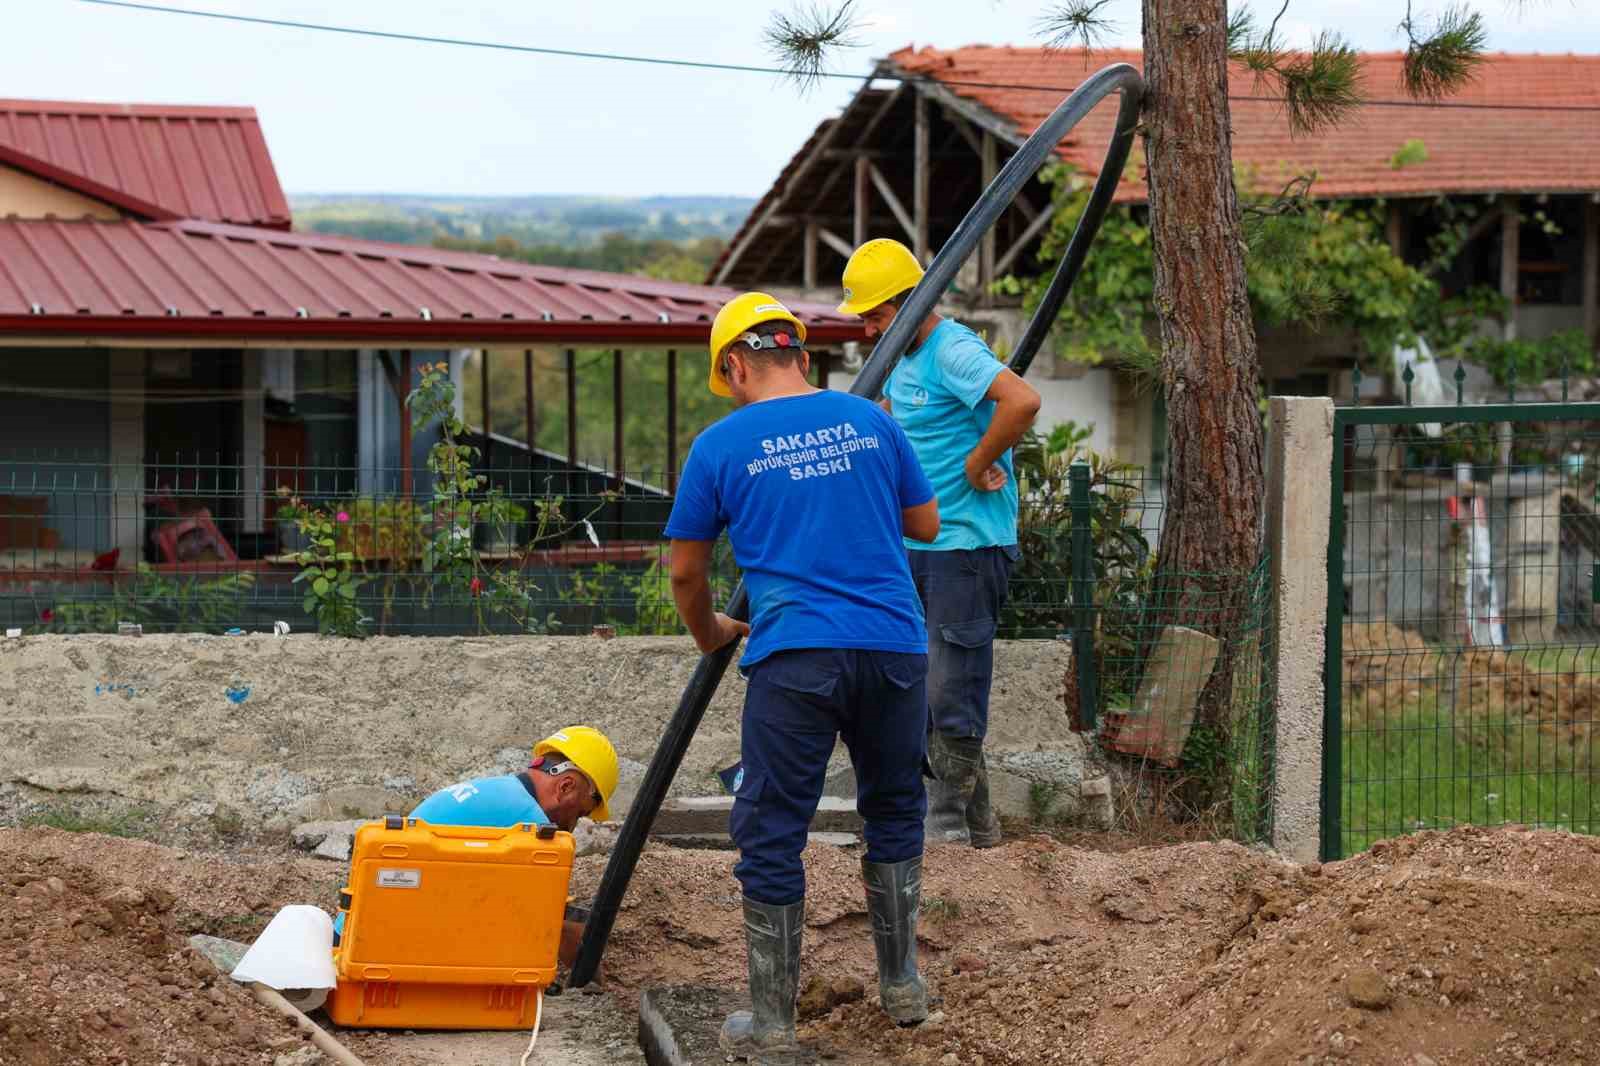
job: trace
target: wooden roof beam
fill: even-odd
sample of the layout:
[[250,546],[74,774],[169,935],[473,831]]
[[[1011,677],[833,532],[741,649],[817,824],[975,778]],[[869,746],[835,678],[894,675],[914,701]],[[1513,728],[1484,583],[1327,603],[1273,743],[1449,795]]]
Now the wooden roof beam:
[[871,160],[866,159],[866,168],[872,184],[878,191],[910,240],[915,244],[918,239],[918,228],[881,171]]

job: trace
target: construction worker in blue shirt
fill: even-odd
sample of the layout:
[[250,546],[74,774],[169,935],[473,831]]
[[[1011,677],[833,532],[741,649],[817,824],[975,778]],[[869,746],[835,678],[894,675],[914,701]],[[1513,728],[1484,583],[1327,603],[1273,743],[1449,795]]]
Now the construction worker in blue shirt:
[[[610,740],[594,727],[579,725],[560,729],[534,745],[530,767],[517,773],[469,780],[433,792],[408,815],[431,825],[473,826],[507,828],[522,824],[551,825],[571,833],[582,816],[601,823],[610,819],[609,802],[621,777],[618,757]],[[563,963],[570,966],[583,930],[581,922],[564,921],[559,955]],[[335,945],[342,936],[346,914],[341,910],[334,922]]]
[[[977,849],[999,845],[1002,831],[991,805],[984,751],[993,669],[993,642],[1012,567],[1019,559],[1017,530],[1018,499],[1011,450],[1032,424],[1040,406],[1040,395],[1001,362],[975,332],[933,312],[918,325],[912,344],[887,380],[883,400],[909,439],[935,490],[941,514],[941,532],[931,543],[908,538],[910,565],[926,617],[929,660],[929,762],[936,779],[928,788],[927,837],[932,842],[967,842]],[[897,240],[877,239],[861,245],[845,265],[841,312],[860,316],[870,338],[883,334],[925,272],[911,251]]]
[[[801,856],[837,735],[844,740],[855,768],[866,849],[861,865],[877,954],[882,1006],[900,1024],[915,1024],[928,1016],[927,989],[917,969],[916,931],[923,847],[926,635],[901,537],[930,542],[939,531],[939,506],[903,432],[879,406],[859,397],[810,386],[804,324],[774,297],[750,292],[725,304],[712,326],[709,389],[734,399],[739,408],[699,434],[686,461],[667,528],[675,605],[700,649],[707,653],[749,634],[740,668],[748,682],[741,727],[742,767],[729,826],[740,855],[734,871],[742,886],[752,1010],[730,1016],[719,1035],[725,1054],[755,1059],[796,1049],[794,1018],[804,912],[805,874]],[[750,595],[749,625],[715,611],[708,576],[713,544],[725,529]]]

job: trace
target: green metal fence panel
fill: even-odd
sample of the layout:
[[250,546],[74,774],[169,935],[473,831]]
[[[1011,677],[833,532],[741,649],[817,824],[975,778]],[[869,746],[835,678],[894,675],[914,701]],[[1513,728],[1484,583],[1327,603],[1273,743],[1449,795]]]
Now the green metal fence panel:
[[1087,462],[1077,461],[1070,466],[1070,507],[1072,522],[1071,557],[1072,565],[1071,594],[1072,623],[1071,638],[1079,704],[1079,728],[1091,732],[1095,730],[1098,714],[1095,639],[1095,582],[1092,528],[1091,471]]
[[[318,510],[334,523],[335,549],[353,556],[355,613],[367,635],[583,633],[604,625],[623,635],[682,634],[670,591],[670,546],[661,538],[673,501],[669,471],[641,468],[619,471],[578,463],[497,438],[490,462],[477,464],[486,484],[460,506],[476,509],[460,531],[474,547],[480,585],[449,581],[429,554],[449,518],[441,515],[427,468],[386,466],[348,456],[153,454],[136,464],[98,452],[0,452],[0,626],[31,632],[116,632],[118,622],[137,622],[148,632],[269,631],[282,620],[296,633],[317,629],[318,620],[304,609],[307,536],[301,516]],[[1092,526],[1101,531],[1105,558],[1095,564],[1093,541],[1074,556],[1066,456],[1055,454],[1048,477],[1017,469],[1025,484],[1022,548],[998,631],[1006,639],[1053,639],[1073,629],[1072,577],[1086,580],[1077,623],[1092,626],[1095,591],[1110,574],[1127,574],[1153,555],[1163,515],[1160,485],[1133,467],[1116,467],[1115,505],[1107,507],[1104,480],[1094,489],[1095,519],[1078,524],[1079,536],[1087,540]],[[515,613],[494,609],[497,578],[516,577],[528,599]],[[715,555],[715,592],[726,594],[739,575],[725,541]]]
[[[1595,610],[1600,539],[1600,403],[1460,403],[1462,374],[1457,371],[1455,405],[1342,406],[1335,409],[1329,541],[1322,842],[1323,857],[1333,860],[1400,833],[1468,824],[1518,824],[1600,833],[1600,623]],[[1502,383],[1514,402],[1515,378]]]

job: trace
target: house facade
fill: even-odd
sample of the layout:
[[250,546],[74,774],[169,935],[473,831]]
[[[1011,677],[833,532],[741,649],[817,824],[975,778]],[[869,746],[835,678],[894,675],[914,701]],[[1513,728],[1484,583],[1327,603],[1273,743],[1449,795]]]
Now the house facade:
[[[522,364],[531,349],[589,349],[639,350],[701,358],[711,319],[730,289],[530,265],[498,258],[292,231],[289,208],[253,109],[0,100],[0,567],[10,579],[146,566],[183,570],[156,536],[164,525],[203,508],[241,565],[257,565],[280,551],[272,521],[279,488],[318,496],[426,494],[429,433],[413,433],[402,403],[423,365],[447,361],[458,380],[469,353]],[[572,453],[534,456],[525,443],[493,435],[484,406],[479,441],[527,464],[589,478],[609,472],[615,488],[625,488],[620,440],[607,472],[580,465]],[[860,327],[823,307],[803,305],[823,374],[832,351],[861,337]],[[670,394],[626,398],[672,419]],[[608,414],[621,426],[620,370],[616,406]],[[568,427],[586,415],[569,409]]]
[[[1230,73],[1234,161],[1274,191],[1299,174],[1314,173],[1316,198],[1386,204],[1389,243],[1410,262],[1426,255],[1428,208],[1444,198],[1479,208],[1467,245],[1441,279],[1448,292],[1488,284],[1510,300],[1515,312],[1500,328],[1510,338],[1540,339],[1562,330],[1582,329],[1593,346],[1600,326],[1600,56],[1492,54],[1465,90],[1432,107],[1409,101],[1399,89],[1400,53],[1363,55],[1363,75],[1373,96],[1386,98],[1329,133],[1292,137],[1279,103],[1251,91],[1253,76],[1237,66]],[[833,298],[849,251],[871,236],[896,236],[929,261],[1013,151],[1085,76],[1113,62],[1143,66],[1140,52],[975,46],[950,50],[906,49],[887,57],[839,115],[819,125],[765,194],[708,279],[718,284],[759,285],[817,300]],[[1090,445],[1160,473],[1167,434],[1159,396],[1110,362],[1093,367],[1040,358],[1031,377],[1045,398],[1041,425],[1070,420],[1095,426]],[[962,271],[942,306],[1005,349],[1020,335],[1020,309],[992,291],[996,278],[1044,272],[1036,253],[1053,211],[1047,187],[1035,183],[1025,189]],[[1351,336],[1264,329],[1259,331],[1264,386],[1273,393],[1348,395],[1357,360],[1369,360],[1363,394],[1376,398],[1393,387]],[[1116,103],[1101,103],[1059,147],[1058,157],[1093,177],[1113,126]],[[1124,178],[1117,201],[1138,207],[1147,196],[1142,169],[1136,166]]]

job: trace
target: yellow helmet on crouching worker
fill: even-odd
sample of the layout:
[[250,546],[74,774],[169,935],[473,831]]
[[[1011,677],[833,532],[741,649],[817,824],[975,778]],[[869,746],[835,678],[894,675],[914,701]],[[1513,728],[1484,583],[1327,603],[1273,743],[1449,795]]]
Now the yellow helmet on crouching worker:
[[722,358],[727,348],[755,326],[770,321],[785,321],[794,325],[800,342],[804,343],[807,333],[804,323],[777,298],[765,292],[747,292],[727,302],[719,311],[712,325],[709,348],[710,353],[709,388],[715,395],[731,397],[732,393],[722,371]]
[[862,315],[890,299],[915,287],[924,275],[924,270],[910,249],[897,240],[878,238],[861,245],[848,260],[842,278],[844,299],[837,309],[841,313]]
[[599,823],[610,819],[609,802],[616,789],[620,777],[618,757],[613,745],[605,735],[593,727],[579,725],[566,727],[537,742],[532,753],[537,758],[554,753],[567,759],[590,780],[600,795],[600,802],[590,814],[591,819]]

